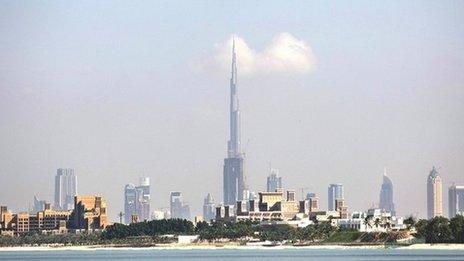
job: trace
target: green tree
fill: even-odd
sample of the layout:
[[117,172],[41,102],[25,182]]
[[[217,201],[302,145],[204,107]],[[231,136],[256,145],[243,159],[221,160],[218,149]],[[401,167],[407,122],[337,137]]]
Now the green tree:
[[376,228],[378,228],[381,222],[382,221],[378,218],[377,217],[374,221],[374,226],[375,224]]
[[427,226],[429,221],[425,219],[421,219],[417,221],[414,226],[415,226],[416,230],[416,236],[418,237],[425,238],[426,236]]
[[409,230],[415,226],[416,222],[415,218],[411,215],[412,216],[407,217],[404,221],[403,223],[405,224],[408,230]]
[[260,227],[260,236],[261,240],[277,241],[281,241],[288,240],[293,241],[297,239],[297,229],[288,225],[280,224],[276,225],[265,225]]
[[451,232],[451,238],[452,242],[457,243],[464,243],[464,216],[460,215],[456,215],[455,217],[451,218],[449,224]]
[[369,227],[372,227],[371,222],[370,223],[371,218],[370,216],[366,216],[364,219],[363,224]]
[[449,221],[447,218],[441,217],[434,217],[433,219],[429,220],[429,221],[426,227],[425,238],[427,243],[446,243],[451,242],[451,230],[449,225]]

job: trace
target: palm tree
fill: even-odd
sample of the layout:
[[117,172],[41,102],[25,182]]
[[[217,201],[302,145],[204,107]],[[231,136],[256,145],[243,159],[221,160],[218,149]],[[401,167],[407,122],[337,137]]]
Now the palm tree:
[[409,217],[405,219],[403,223],[406,224],[408,230],[409,230],[413,227],[415,227],[416,221],[412,215],[410,216]]
[[391,223],[390,222],[386,222],[385,225],[385,227],[387,230],[391,228]]
[[371,228],[372,226],[370,222],[370,216],[366,216],[364,219],[363,223],[365,223],[363,224]]
[[374,221],[374,226],[375,224],[376,228],[378,228],[381,222],[382,221],[378,218],[377,217]]
[[118,214],[119,219],[121,224],[122,224],[122,219],[124,215],[124,214],[121,210]]

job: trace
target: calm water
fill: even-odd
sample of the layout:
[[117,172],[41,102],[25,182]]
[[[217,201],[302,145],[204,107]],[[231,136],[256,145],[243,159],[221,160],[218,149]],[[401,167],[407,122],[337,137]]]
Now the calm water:
[[22,251],[0,252],[0,260],[110,260],[277,260],[281,261],[290,260],[396,260],[464,260],[464,251],[454,250],[417,250],[395,249],[355,249],[333,250],[297,249],[271,249],[221,250],[217,249],[213,250],[167,250],[145,249],[136,249],[134,250],[103,250],[81,251],[72,250],[48,251]]

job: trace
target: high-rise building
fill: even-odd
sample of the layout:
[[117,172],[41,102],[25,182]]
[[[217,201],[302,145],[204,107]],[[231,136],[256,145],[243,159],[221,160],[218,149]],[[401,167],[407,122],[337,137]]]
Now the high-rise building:
[[393,185],[391,180],[387,175],[386,171],[385,169],[383,176],[383,181],[380,192],[379,205],[379,209],[381,209],[390,212],[392,216],[396,216],[393,200]]
[[59,168],[55,177],[55,202],[54,208],[62,210],[69,210],[73,209],[74,205],[74,198],[77,194],[77,178],[75,174],[74,169],[70,168]]
[[282,177],[279,177],[279,174],[277,169],[271,169],[270,174],[267,178],[267,192],[275,192],[277,188],[282,188]]
[[449,218],[453,218],[457,215],[464,215],[464,185],[457,185],[453,184],[449,189]]
[[136,207],[138,216],[140,221],[149,220],[150,218],[150,179],[147,177],[141,177],[140,180],[140,185],[136,187],[137,196]]
[[45,200],[41,200],[36,196],[34,196],[34,201],[33,208],[32,212],[35,213],[39,212],[44,210],[45,208],[46,201]]
[[309,212],[315,212],[319,210],[319,199],[316,195],[315,193],[307,193],[306,199],[308,202],[309,208]]
[[427,183],[427,215],[429,219],[438,216],[443,216],[443,206],[442,183],[442,179],[437,171],[434,166],[428,176]]
[[136,220],[141,221],[150,220],[150,181],[148,177],[140,177],[140,185],[136,186],[131,183],[127,184],[124,189],[124,220],[126,224],[132,223],[136,215]]
[[203,217],[205,221],[209,222],[215,218],[215,207],[214,200],[211,194],[209,193],[208,193],[204,200],[203,211]]
[[344,197],[343,189],[343,185],[339,183],[335,184],[330,184],[328,188],[328,210],[331,211],[335,211],[336,209],[335,200],[338,199],[343,199]]
[[124,218],[125,224],[130,224],[132,220],[132,215],[136,215],[137,213],[136,204],[137,198],[137,194],[135,186],[130,183],[125,186],[124,191]]
[[230,83],[230,138],[228,142],[228,147],[227,158],[224,159],[223,178],[223,200],[225,205],[234,205],[239,200],[243,200],[243,193],[245,186],[243,168],[243,155],[241,151],[241,125],[239,105],[239,101],[237,91],[237,71],[235,47],[235,43],[233,39],[232,54],[231,76]]
[[171,192],[170,197],[170,206],[171,218],[174,219],[185,219],[189,220],[190,218],[190,210],[189,205],[184,202],[183,199],[182,192],[176,191],[175,192]]

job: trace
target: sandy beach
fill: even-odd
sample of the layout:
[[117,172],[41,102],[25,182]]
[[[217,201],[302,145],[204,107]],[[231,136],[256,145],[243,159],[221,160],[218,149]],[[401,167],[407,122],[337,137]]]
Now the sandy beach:
[[[191,244],[187,245],[175,244],[168,244],[170,245],[165,245],[146,247],[129,247],[107,246],[96,245],[90,246],[47,246],[5,247],[0,247],[0,252],[15,251],[87,251],[110,250],[118,251],[131,250],[148,250],[146,249],[155,250],[192,250],[196,249],[201,250],[229,249],[250,250],[267,250],[290,249],[317,249],[321,250],[325,249],[330,250],[359,249],[384,249],[385,245],[359,245],[355,246],[337,245],[324,245],[302,246],[294,247],[296,246],[277,246],[273,247],[255,246],[223,245],[220,246],[211,244]],[[460,250],[464,251],[464,244],[413,244],[415,245],[403,246],[394,246],[395,249],[420,250]]]

